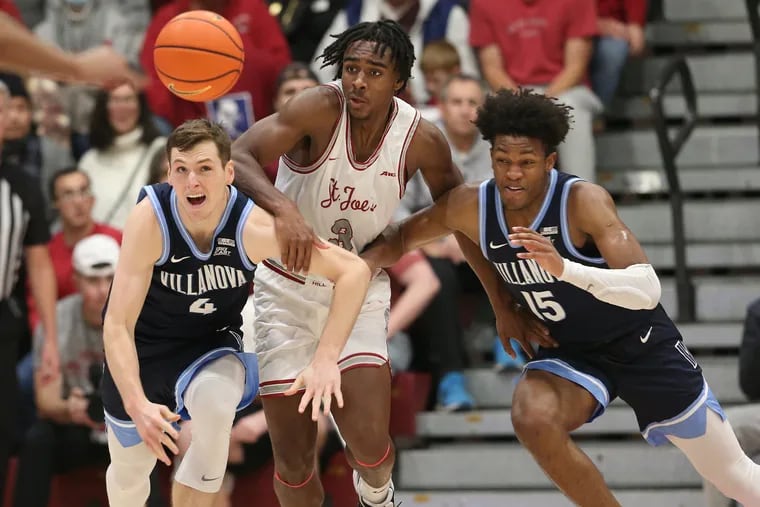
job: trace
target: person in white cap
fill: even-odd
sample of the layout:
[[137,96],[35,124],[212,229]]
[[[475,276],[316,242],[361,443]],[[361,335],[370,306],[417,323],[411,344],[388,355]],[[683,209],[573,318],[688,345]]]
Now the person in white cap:
[[[44,507],[48,505],[51,479],[55,473],[88,464],[107,461],[107,453],[102,437],[103,423],[102,406],[98,394],[98,375],[103,361],[102,312],[119,256],[119,244],[111,236],[97,233],[81,240],[73,250],[74,277],[78,292],[59,300],[56,307],[61,373],[50,379],[35,368],[35,384],[36,402],[39,418],[26,434],[19,453],[15,491],[14,506],[33,507]],[[42,329],[38,325],[34,341],[34,356],[38,364],[43,340]]]

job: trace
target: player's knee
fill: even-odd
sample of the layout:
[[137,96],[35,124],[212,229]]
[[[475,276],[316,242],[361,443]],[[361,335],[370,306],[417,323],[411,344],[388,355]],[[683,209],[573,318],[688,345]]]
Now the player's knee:
[[511,411],[511,420],[516,434],[521,441],[527,444],[544,441],[547,435],[567,432],[561,423],[559,411],[557,406],[551,403],[539,400],[534,401],[523,399],[515,399]]
[[303,452],[282,453],[278,454],[275,450],[275,468],[281,479],[288,484],[299,484],[305,481],[313,472],[315,468],[316,458],[315,449],[304,449]]

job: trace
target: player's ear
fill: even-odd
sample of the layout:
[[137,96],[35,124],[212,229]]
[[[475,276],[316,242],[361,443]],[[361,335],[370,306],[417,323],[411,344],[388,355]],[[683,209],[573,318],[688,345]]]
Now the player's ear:
[[546,163],[545,168],[547,171],[555,167],[557,159],[557,152],[553,150],[546,158]]
[[225,175],[225,181],[227,185],[231,185],[233,183],[235,175],[234,168],[234,162],[230,159],[225,165],[224,169]]

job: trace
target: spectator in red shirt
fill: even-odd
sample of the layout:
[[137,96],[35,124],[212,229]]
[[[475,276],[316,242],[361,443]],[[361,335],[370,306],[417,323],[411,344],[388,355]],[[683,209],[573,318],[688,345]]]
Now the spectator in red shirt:
[[472,0],[470,8],[470,43],[476,48],[485,79],[493,89],[527,87],[557,98],[563,103],[573,108],[574,122],[564,142],[558,149],[561,167],[566,172],[577,175],[590,181],[594,181],[595,163],[593,132],[593,117],[602,110],[601,102],[587,86],[588,67],[592,51],[592,42],[597,33],[596,0]]
[[607,108],[612,102],[625,64],[629,56],[637,57],[643,54],[645,47],[644,27],[647,14],[647,0],[597,0],[598,12],[598,25],[599,35],[594,44],[594,50],[591,62],[591,83],[594,91]]
[[[290,62],[290,54],[287,42],[276,19],[270,15],[263,0],[175,0],[158,10],[147,29],[140,58],[141,65],[151,79],[145,91],[153,113],[175,126],[186,120],[199,117],[208,117],[215,120],[222,100],[226,106],[236,105],[246,129],[258,118],[263,118],[272,112],[276,78],[281,69]],[[154,67],[153,50],[158,34],[167,22],[177,15],[193,9],[202,9],[214,11],[228,19],[237,29],[242,37],[245,54],[245,64],[237,84],[222,98],[204,103],[198,103],[186,101],[172,94],[159,80]]]
[[12,17],[17,21],[21,23],[25,23],[22,18],[18,9],[12,0],[0,0],[0,10]]
[[[78,241],[93,234],[105,234],[112,237],[121,244],[121,231],[94,221],[92,215],[95,198],[92,194],[87,174],[73,167],[58,171],[50,180],[50,194],[60,216],[61,230],[51,237],[48,247],[53,264],[57,286],[57,300],[77,292],[74,276],[72,257],[74,247]],[[33,299],[28,299],[30,325],[32,329],[36,328],[38,318]]]

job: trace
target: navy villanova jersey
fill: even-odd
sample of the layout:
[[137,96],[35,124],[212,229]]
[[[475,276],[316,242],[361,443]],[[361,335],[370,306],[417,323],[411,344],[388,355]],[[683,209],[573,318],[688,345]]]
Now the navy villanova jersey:
[[255,267],[248,258],[243,248],[242,233],[245,222],[254,204],[243,194],[231,186],[228,204],[213,237],[210,251],[201,252],[180,220],[176,195],[170,185],[165,183],[143,187],[137,202],[148,196],[159,221],[163,238],[162,257],[156,262],[146,299],[136,324],[135,337],[140,357],[154,356],[175,347],[178,341],[187,340],[191,341],[208,340],[226,330],[238,334],[242,322],[241,311],[247,299]]
[[[485,257],[494,264],[515,301],[538,317],[548,329],[551,336],[561,344],[594,346],[632,335],[649,338],[647,334],[652,327],[656,332],[652,335],[661,338],[679,336],[676,328],[659,303],[654,310],[630,310],[598,300],[590,293],[571,284],[557,279],[543,269],[533,259],[519,259],[516,254],[526,250],[520,246],[513,246],[508,239],[511,226],[507,223],[498,189],[493,179],[481,183],[479,193],[480,244]],[[566,209],[569,192],[573,183],[581,180],[574,176],[551,169],[549,188],[542,206],[530,228],[551,240],[561,256],[584,265],[602,268],[608,267],[593,242],[579,249],[572,244],[569,232]]]

